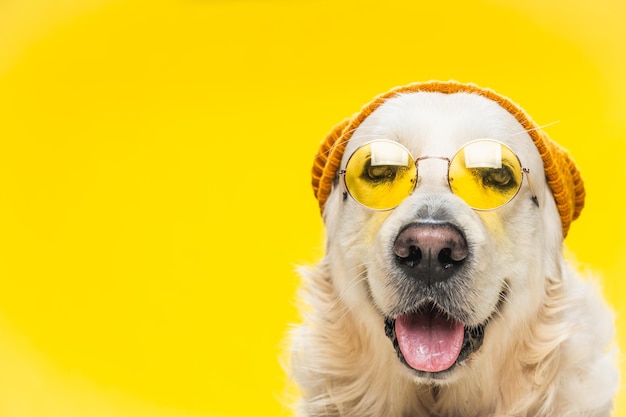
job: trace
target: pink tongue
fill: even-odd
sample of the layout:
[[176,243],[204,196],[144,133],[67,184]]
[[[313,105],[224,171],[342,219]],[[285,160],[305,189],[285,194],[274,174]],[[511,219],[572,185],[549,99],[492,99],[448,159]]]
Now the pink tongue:
[[438,372],[446,370],[454,364],[460,353],[464,338],[464,327],[462,323],[448,317],[433,309],[428,309],[420,313],[400,315],[396,320],[396,335],[400,349],[407,363],[414,369],[429,372]]

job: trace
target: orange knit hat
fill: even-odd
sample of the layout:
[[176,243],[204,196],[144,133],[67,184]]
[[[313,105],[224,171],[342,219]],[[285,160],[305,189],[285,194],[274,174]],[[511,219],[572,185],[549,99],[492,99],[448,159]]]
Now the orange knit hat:
[[329,195],[348,141],[355,130],[368,116],[388,99],[402,93],[433,92],[448,94],[461,93],[470,93],[480,95],[497,103],[515,117],[522,127],[527,130],[542,158],[546,177],[555,199],[562,223],[563,237],[567,235],[571,222],[578,217],[584,205],[585,192],[583,182],[577,167],[566,151],[547,136],[521,108],[507,98],[497,94],[493,91],[470,84],[462,84],[454,81],[446,82],[431,81],[433,82],[415,83],[393,89],[377,97],[371,102],[363,107],[360,112],[338,124],[326,137],[316,155],[312,172],[312,186],[322,212]]

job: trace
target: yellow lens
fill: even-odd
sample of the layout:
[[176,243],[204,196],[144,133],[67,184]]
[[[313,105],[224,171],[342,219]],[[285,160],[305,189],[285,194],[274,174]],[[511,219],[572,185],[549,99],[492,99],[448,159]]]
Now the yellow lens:
[[480,210],[495,209],[507,203],[516,195],[520,188],[522,179],[522,168],[519,160],[513,151],[506,146],[498,142],[490,140],[477,140],[466,145],[454,156],[450,164],[449,173],[449,181],[452,192],[463,199],[470,207]]
[[409,152],[401,145],[395,142],[387,141],[375,141],[362,146],[353,153],[346,166],[345,181],[349,193],[356,201],[369,208],[380,210],[387,210],[398,206],[403,199],[410,195],[415,186],[416,174],[415,164]]

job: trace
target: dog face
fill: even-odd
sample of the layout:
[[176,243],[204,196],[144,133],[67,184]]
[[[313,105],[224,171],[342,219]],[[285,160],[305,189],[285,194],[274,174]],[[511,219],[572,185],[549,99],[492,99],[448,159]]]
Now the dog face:
[[[515,332],[539,308],[546,272],[558,276],[560,246],[562,239],[559,215],[544,176],[542,160],[532,140],[514,117],[493,101],[473,94],[407,93],[388,100],[361,123],[347,144],[340,169],[344,170],[355,152],[373,141],[390,141],[401,144],[419,166],[410,191],[390,210],[375,210],[358,203],[341,177],[336,181],[324,213],[332,277],[340,295],[366,326],[379,326],[390,340],[388,354],[399,358],[394,363],[420,382],[450,383],[479,366],[506,341],[515,338]],[[488,138],[503,144],[516,155],[525,173],[515,180],[520,190],[505,205],[491,209],[474,209],[468,202],[467,192],[453,192],[450,161],[471,142]],[[506,185],[510,179],[494,178]]]

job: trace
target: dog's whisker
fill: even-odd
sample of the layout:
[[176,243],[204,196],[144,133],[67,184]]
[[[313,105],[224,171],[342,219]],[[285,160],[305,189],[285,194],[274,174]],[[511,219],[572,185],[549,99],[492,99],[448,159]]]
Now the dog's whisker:
[[527,129],[521,130],[499,139],[502,140],[506,139],[525,133],[529,133],[533,131],[540,130],[554,125],[560,123],[560,120],[555,120],[555,121],[542,125]]
[[334,302],[331,308],[335,308],[338,303],[342,302],[345,298],[347,293],[351,291],[355,287],[367,279],[367,271],[368,270],[364,269],[353,277],[348,284],[349,285],[340,292],[342,293],[337,294]]
[[[347,293],[366,278],[367,272],[365,268],[364,269],[365,264],[361,264],[353,267],[349,270],[352,277],[348,284],[348,286],[341,290],[341,292],[334,294],[332,298],[333,302],[328,308],[331,309],[335,308],[337,303],[342,302]],[[358,273],[354,273],[355,269],[359,271]]]
[[502,289],[498,296],[498,302],[495,307],[494,311],[495,315],[496,315],[502,318],[501,308],[509,301],[510,294],[514,292],[507,280],[503,280],[502,285]]

